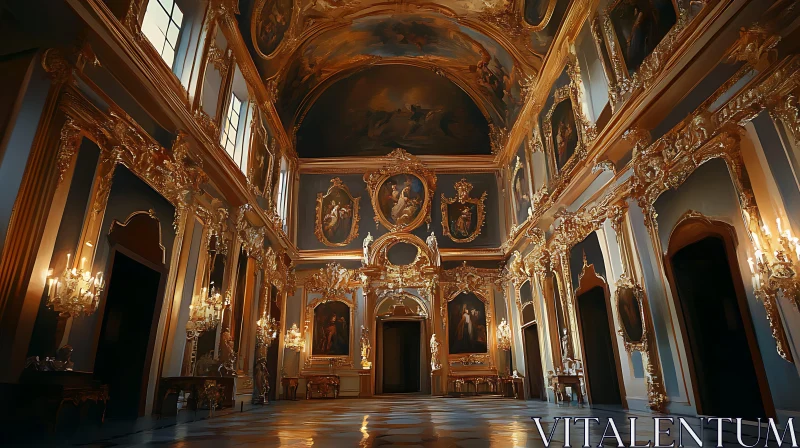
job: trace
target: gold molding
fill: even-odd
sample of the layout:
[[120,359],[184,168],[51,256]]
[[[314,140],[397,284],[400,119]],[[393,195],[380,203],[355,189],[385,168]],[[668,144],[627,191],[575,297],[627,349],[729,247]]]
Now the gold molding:
[[[359,210],[359,205],[360,197],[353,197],[347,185],[342,182],[340,178],[336,177],[331,180],[331,184],[326,193],[319,192],[317,195],[315,211],[315,234],[318,240],[327,246],[332,247],[340,247],[345,246],[358,237],[359,223],[360,219]],[[323,203],[326,198],[334,193],[335,189],[341,191],[351,200],[352,208],[351,227],[346,238],[341,242],[330,242],[323,231]]]
[[[481,233],[482,228],[485,223],[485,207],[484,203],[488,195],[485,190],[479,198],[471,198],[470,193],[474,186],[463,178],[454,185],[457,192],[456,198],[447,198],[443,192],[441,195],[441,204],[442,222],[441,220],[443,235],[448,237],[453,241],[459,243],[467,243],[476,239]],[[451,234],[448,211],[448,206],[455,203],[458,203],[463,205],[474,204],[477,210],[477,221],[475,230],[465,237],[458,238]]]

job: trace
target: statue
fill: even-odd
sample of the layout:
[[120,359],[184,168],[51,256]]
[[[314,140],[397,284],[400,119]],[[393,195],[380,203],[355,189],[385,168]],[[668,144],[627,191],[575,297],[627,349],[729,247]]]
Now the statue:
[[434,233],[432,231],[429,237],[427,237],[426,242],[431,252],[432,258],[433,256],[432,263],[436,266],[440,266],[441,260],[438,246],[438,242]]
[[565,328],[562,329],[561,343],[562,355],[562,359],[571,358],[570,348],[568,334],[568,330]]
[[362,265],[367,266],[371,263],[370,256],[371,247],[373,242],[373,238],[370,232],[368,232],[362,243],[362,249],[363,253],[362,258]]
[[437,338],[435,334],[433,334],[430,339],[431,361],[431,372],[439,371],[442,367],[439,358],[439,353],[440,343]]
[[372,364],[369,360],[371,353],[371,346],[368,329],[362,325],[361,328],[362,333],[361,338],[361,363],[362,369],[371,369]]
[[235,367],[236,361],[236,355],[234,349],[233,339],[229,331],[227,330],[221,334],[220,345],[220,355],[219,360],[220,364],[218,370],[220,376],[235,376],[236,371]]
[[252,394],[252,404],[266,404],[269,402],[268,395],[270,389],[269,384],[269,375],[267,367],[267,361],[265,357],[260,357],[256,362],[254,368],[254,373],[253,384],[254,386]]

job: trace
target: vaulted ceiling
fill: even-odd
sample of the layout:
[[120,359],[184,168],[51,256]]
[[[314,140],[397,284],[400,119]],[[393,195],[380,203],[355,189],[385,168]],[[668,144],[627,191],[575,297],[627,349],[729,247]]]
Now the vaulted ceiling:
[[301,158],[382,155],[399,146],[415,154],[490,154],[490,128],[512,129],[523,105],[523,86],[535,77],[570,4],[570,0],[459,0],[389,2],[373,0],[240,0],[238,21],[241,32],[264,82],[277,94],[276,107],[287,133],[296,133],[298,154]]

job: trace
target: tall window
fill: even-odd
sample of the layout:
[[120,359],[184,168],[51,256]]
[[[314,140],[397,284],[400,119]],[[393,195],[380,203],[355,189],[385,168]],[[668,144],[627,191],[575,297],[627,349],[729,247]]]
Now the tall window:
[[243,107],[242,101],[234,94],[232,94],[221,137],[221,144],[237,165],[244,171],[246,171],[246,156],[243,143],[238,141],[240,124]]
[[286,231],[287,223],[286,223],[288,204],[288,164],[286,163],[286,159],[282,158],[278,184],[278,190],[276,200],[276,206],[278,214],[284,223],[284,231]]
[[158,52],[170,68],[172,68],[175,60],[176,50],[183,21],[183,13],[173,0],[149,0],[142,24],[142,32],[148,39]]

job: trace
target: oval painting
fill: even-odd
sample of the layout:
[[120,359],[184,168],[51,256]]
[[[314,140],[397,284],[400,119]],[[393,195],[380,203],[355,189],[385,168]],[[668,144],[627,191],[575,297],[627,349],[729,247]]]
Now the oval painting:
[[281,42],[290,25],[293,8],[293,0],[259,0],[254,9],[253,20],[251,24],[251,29],[254,46],[261,57],[266,57],[272,54]]
[[384,220],[393,226],[407,227],[413,225],[422,212],[426,198],[425,186],[422,180],[414,174],[403,173],[388,177],[380,186],[378,190],[378,198],[379,212]]
[[642,341],[644,334],[644,328],[639,300],[636,296],[633,289],[627,287],[625,288],[619,288],[617,293],[618,299],[618,308],[620,320],[623,327],[628,338],[628,342],[634,343],[638,343]]
[[354,202],[346,191],[341,188],[335,187],[322,199],[322,215],[321,223],[322,231],[328,242],[335,244],[346,244],[351,237],[354,220]]

